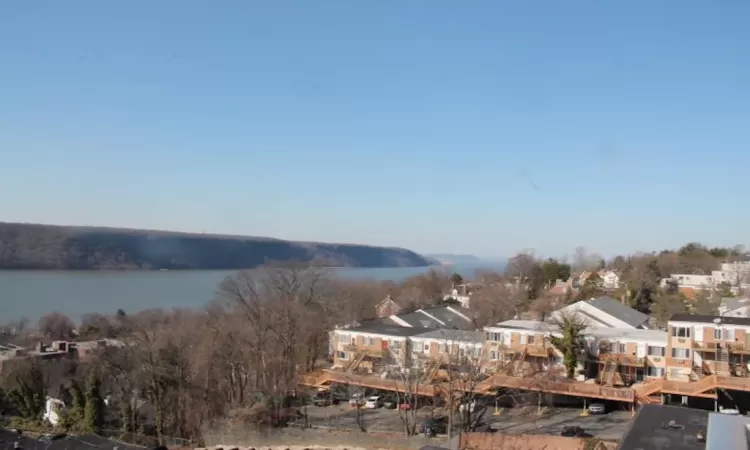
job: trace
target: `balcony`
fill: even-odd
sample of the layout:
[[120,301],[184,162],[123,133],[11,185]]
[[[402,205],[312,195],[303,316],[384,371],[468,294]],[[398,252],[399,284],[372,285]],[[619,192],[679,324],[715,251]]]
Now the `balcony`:
[[598,358],[600,362],[608,362],[613,361],[620,365],[627,366],[645,366],[645,358],[641,357],[637,357],[633,355],[620,354],[616,353],[607,353],[605,354],[600,354]]
[[741,354],[750,354],[750,346],[743,342],[727,342],[727,346],[729,349],[730,353]]
[[719,346],[720,342],[712,341],[706,341],[702,342],[694,341],[693,344],[693,349],[700,351],[715,352]]

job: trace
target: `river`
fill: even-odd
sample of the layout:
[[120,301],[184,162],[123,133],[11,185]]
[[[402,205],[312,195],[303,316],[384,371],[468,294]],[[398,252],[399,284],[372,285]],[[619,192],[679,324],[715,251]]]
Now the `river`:
[[[94,272],[0,271],[0,324],[24,317],[34,321],[48,312],[57,311],[77,319],[83,314],[90,313],[113,314],[118,309],[133,312],[150,308],[200,307],[214,299],[217,285],[234,271],[160,271]],[[400,281],[413,275],[426,272],[430,268],[352,268],[330,269],[336,276],[351,279],[368,279]],[[502,270],[503,266],[501,262],[482,262],[482,263],[445,266],[446,271],[457,272],[466,277],[472,277],[478,269]]]

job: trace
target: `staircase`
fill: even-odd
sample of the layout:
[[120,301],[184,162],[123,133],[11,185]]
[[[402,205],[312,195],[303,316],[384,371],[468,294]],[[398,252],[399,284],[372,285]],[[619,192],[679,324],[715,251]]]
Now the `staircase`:
[[730,376],[729,357],[728,350],[726,346],[718,346],[717,349],[716,374],[724,376]]
[[637,399],[640,404],[661,404],[661,396],[659,392],[662,388],[664,384],[664,379],[651,379],[642,384],[633,387]]
[[521,377],[523,374],[523,365],[527,352],[525,348],[524,350],[516,354],[511,362],[511,366],[510,369],[509,374],[514,377]]
[[441,365],[440,361],[434,360],[429,362],[429,364],[425,370],[425,372],[423,380],[426,382],[432,382],[439,370]]
[[362,362],[366,355],[364,352],[359,352],[346,364],[344,368],[344,372],[353,372],[359,365]]
[[690,374],[690,381],[696,382],[701,380],[705,378],[705,374],[703,370],[696,364],[694,364],[692,370]]
[[610,360],[606,362],[606,363],[602,374],[600,378],[600,382],[602,386],[613,386],[614,377],[617,367],[617,362]]

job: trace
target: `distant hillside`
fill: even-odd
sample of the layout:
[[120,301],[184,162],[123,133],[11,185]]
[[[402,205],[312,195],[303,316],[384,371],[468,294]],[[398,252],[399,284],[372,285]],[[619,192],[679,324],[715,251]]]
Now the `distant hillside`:
[[460,264],[473,263],[481,261],[481,259],[473,255],[465,254],[431,254],[429,255],[425,255],[429,258],[437,261],[442,264]]
[[256,267],[270,261],[318,261],[328,266],[345,267],[413,267],[430,265],[431,261],[420,255],[406,249],[347,244],[331,244],[288,241],[270,238],[199,234],[111,228],[79,227],[10,223],[0,223],[0,270],[19,269],[66,270],[191,269],[239,269]]

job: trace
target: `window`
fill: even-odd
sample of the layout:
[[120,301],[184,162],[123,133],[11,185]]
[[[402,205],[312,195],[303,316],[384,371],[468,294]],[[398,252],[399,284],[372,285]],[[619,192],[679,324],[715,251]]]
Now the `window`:
[[672,348],[672,355],[670,355],[674,358],[683,359],[688,359],[690,356],[690,349]]
[[498,358],[498,354],[497,352],[493,350],[494,351],[490,351],[489,356],[490,356],[490,360],[497,360]]
[[340,334],[339,337],[339,343],[344,344],[348,344],[349,342],[349,335],[347,334]]
[[673,327],[672,330],[672,336],[682,338],[690,338],[691,336],[691,328],[689,327]]
[[664,357],[665,355],[665,347],[659,346],[648,346],[648,355],[651,356],[655,356]]
[[734,330],[726,329],[724,331],[724,340],[727,341],[733,341],[734,339]]
[[429,353],[430,349],[430,343],[425,343],[424,346],[424,351],[425,353]]
[[390,340],[390,342],[389,347],[395,349],[400,349],[402,346],[402,341],[398,340]]
[[340,351],[336,352],[337,359],[346,360],[347,358],[347,353],[345,352]]
[[652,377],[663,377],[664,373],[664,368],[650,367],[651,366],[647,367],[647,376]]
[[461,357],[465,357],[466,355],[466,351],[465,347],[460,347],[459,350],[459,356]]
[[487,334],[487,338],[489,341],[493,341],[498,342],[502,341],[502,333],[496,332],[490,332],[488,333]]
[[619,343],[618,346],[618,353],[624,354],[626,351],[626,344],[624,343]]
[[375,338],[369,337],[371,338],[366,338],[366,345],[371,347],[374,346],[375,346]]
[[534,335],[527,335],[525,336],[526,342],[526,344],[534,344]]
[[720,340],[722,339],[722,335],[721,330],[722,329],[716,328],[714,330],[714,339],[716,340]]
[[440,352],[442,353],[446,353],[448,352],[448,348],[447,344],[443,343],[444,344],[440,344]]
[[419,342],[415,342],[414,345],[413,351],[419,352],[423,351],[423,343]]

